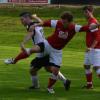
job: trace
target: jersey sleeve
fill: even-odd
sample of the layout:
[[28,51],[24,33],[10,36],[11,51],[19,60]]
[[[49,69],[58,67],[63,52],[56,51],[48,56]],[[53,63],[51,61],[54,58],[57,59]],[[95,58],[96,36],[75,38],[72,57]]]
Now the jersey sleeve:
[[75,32],[84,32],[89,31],[89,26],[87,25],[83,26],[79,25],[75,25]]
[[79,32],[82,26],[80,25],[75,25],[75,32]]
[[86,26],[82,26],[79,31],[80,32],[86,32],[90,31],[90,30],[88,25],[84,25]]
[[58,20],[46,20],[48,21],[44,21],[43,26],[47,27],[51,27],[55,28],[57,24]]

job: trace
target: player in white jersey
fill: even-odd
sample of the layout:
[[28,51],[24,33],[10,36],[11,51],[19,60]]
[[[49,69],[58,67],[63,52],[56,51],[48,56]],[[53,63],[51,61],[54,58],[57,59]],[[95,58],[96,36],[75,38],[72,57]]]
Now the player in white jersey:
[[[28,33],[25,37],[23,41],[24,42],[26,41],[24,40],[31,39],[32,39],[33,43],[33,45],[39,44],[39,46],[40,44],[42,49],[42,41],[43,43],[45,38],[44,37],[43,27],[34,27],[36,28],[34,30],[30,28],[35,24],[39,22],[35,22],[34,20],[34,23],[31,19],[26,25],[22,22],[24,21],[21,19],[23,21],[21,21],[24,26],[25,26]],[[29,47],[28,49],[27,47],[26,52],[21,52],[18,56],[13,59],[6,59],[5,62],[7,64],[14,64],[18,62],[19,60],[24,59],[24,56],[26,58],[30,55],[28,51],[29,51]],[[33,15],[32,17],[35,19],[38,19],[36,20],[40,22],[42,20],[40,19],[36,16]],[[31,29],[33,31],[32,34],[29,34],[30,32]],[[39,56],[40,55],[43,53],[38,53],[38,58]],[[23,13],[27,13],[27,14],[29,13],[25,12]]]
[[[38,51],[41,53],[38,53],[36,58],[33,60],[32,59],[30,73],[31,74],[32,82],[32,86],[30,87],[31,89],[35,88],[39,88],[38,78],[37,75],[37,71],[43,66],[47,66],[45,67],[49,72],[49,68],[47,68],[49,61],[49,57],[48,55],[43,57],[44,52],[43,51],[44,47],[44,43],[43,43],[45,40],[43,33],[43,28],[41,27],[35,27],[35,28],[34,30],[32,26],[36,23],[41,22],[41,19],[36,16],[33,16],[33,18],[37,20],[39,22],[34,22],[33,23],[31,14],[27,12],[25,12],[20,15],[22,24],[25,26],[26,26],[28,33],[25,37],[23,41],[23,43],[27,43],[25,42],[31,39],[33,40],[33,43],[39,45],[39,46],[41,49],[41,51]],[[17,57],[13,59],[9,59],[5,60],[5,63],[8,64],[14,64],[18,62],[19,60],[29,57],[30,53],[27,51],[31,51],[28,49],[26,49],[20,53]],[[60,73],[62,72],[59,72],[58,77],[58,79],[62,80],[64,84],[66,91],[70,86],[70,82],[69,80],[65,80],[67,79]],[[30,34],[31,33],[33,34]]]

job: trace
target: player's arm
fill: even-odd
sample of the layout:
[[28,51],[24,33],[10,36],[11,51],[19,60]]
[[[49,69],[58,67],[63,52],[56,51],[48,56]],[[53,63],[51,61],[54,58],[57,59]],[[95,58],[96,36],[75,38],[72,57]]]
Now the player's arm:
[[100,26],[99,22],[98,24],[85,25],[83,26],[79,25],[75,25],[75,31],[78,32],[85,32],[93,30],[99,27]]
[[40,18],[35,14],[33,14],[32,17],[34,19],[38,22],[41,23],[43,23],[42,19]]
[[58,20],[48,20],[44,21],[40,23],[35,24],[35,26],[39,26],[50,27],[55,28],[57,24]]
[[24,46],[32,37],[34,33],[33,34],[34,26],[31,26],[29,30],[27,35],[26,35],[21,43],[21,49],[25,51],[25,46]]

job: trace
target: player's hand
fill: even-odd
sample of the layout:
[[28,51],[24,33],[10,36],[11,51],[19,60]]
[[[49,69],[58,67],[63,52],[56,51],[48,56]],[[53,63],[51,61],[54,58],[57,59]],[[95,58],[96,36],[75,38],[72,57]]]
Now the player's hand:
[[91,51],[93,49],[91,48],[87,48],[86,51],[87,52]]
[[22,51],[26,51],[25,47],[23,43],[21,43],[20,46]]
[[35,19],[36,17],[37,19],[37,15],[35,14],[33,14],[32,17],[33,18]]

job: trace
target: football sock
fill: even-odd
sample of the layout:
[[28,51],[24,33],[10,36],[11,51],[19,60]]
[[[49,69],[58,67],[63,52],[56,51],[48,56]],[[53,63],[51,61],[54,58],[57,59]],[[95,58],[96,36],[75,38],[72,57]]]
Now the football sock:
[[64,75],[59,71],[58,75],[58,79],[62,81],[64,83],[66,83],[66,79]]
[[90,86],[91,88],[92,84],[92,71],[89,69],[87,69],[85,70],[87,82],[87,86]]
[[32,86],[36,87],[34,88],[39,88],[39,83],[38,76],[36,74],[35,76],[31,76],[32,84]]
[[19,53],[15,59],[14,60],[14,64],[18,62],[19,60],[24,59],[30,56],[26,53],[28,52],[24,52],[24,51],[20,53]]

